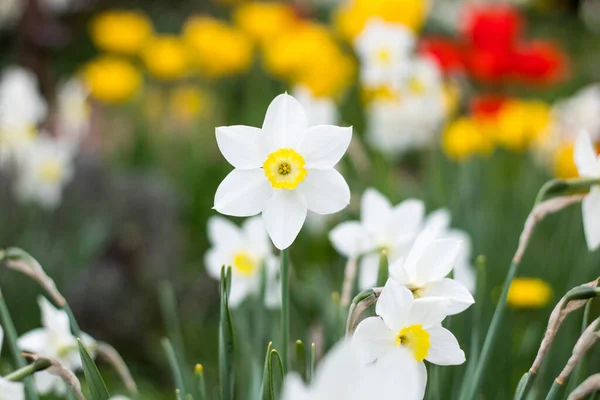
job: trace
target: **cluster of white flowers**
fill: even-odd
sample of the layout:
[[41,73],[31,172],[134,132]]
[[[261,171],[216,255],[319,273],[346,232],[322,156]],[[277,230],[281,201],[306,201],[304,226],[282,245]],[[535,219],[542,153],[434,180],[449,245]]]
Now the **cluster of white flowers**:
[[[591,186],[589,193],[582,201],[582,206],[584,231],[588,247],[590,251],[594,251],[600,247],[600,224],[597,223],[600,219],[600,184],[596,184]],[[600,157],[595,150],[592,140],[587,132],[582,131],[576,140],[574,152],[574,158],[579,174],[583,178],[588,178],[600,180]]]
[[414,53],[415,39],[413,32],[400,24],[389,23],[378,19],[368,21],[363,31],[355,40],[354,46],[361,62],[361,83],[367,94],[369,101],[367,108],[368,125],[367,129],[368,139],[372,146],[390,157],[399,155],[409,150],[421,148],[432,143],[446,113],[446,106],[444,84],[440,71],[436,63],[429,59]]
[[56,103],[56,111],[53,117],[52,135],[40,127],[47,126],[47,104],[39,92],[36,77],[24,68],[9,68],[4,73],[0,81],[0,169],[14,176],[14,193],[21,202],[33,202],[47,209],[56,208],[60,203],[63,189],[73,176],[73,168],[72,164],[80,139],[89,128],[89,113],[86,91],[78,80],[73,79],[60,86]]

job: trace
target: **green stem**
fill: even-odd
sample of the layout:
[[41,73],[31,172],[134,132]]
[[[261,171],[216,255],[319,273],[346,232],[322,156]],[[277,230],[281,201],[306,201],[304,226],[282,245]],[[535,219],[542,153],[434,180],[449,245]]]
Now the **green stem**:
[[539,191],[535,204],[537,205],[549,197],[557,195],[563,195],[569,193],[575,193],[587,190],[593,185],[600,184],[600,179],[594,178],[593,179],[585,178],[583,179],[575,179],[563,180],[557,179],[546,182]]
[[5,380],[16,382],[21,381],[27,377],[31,376],[36,372],[44,370],[51,366],[51,362],[46,359],[38,359],[32,363],[9,374],[4,377]]
[[518,262],[513,261],[507,274],[502,292],[496,308],[486,336],[483,345],[474,373],[465,395],[461,397],[468,400],[475,399],[486,368],[491,358],[491,354],[495,340],[500,330],[500,325],[506,309],[506,300],[510,286],[517,272],[519,266]]
[[[18,368],[24,368],[28,365],[25,360],[21,355],[20,349],[17,344],[17,335],[15,327],[2,294],[0,291],[0,319],[5,332],[8,343],[15,363]],[[33,381],[32,377],[26,377],[24,381],[26,394],[28,400],[39,400]]]
[[525,381],[520,389],[520,390],[515,397],[515,400],[524,400],[529,392],[533,386],[537,373],[530,370],[527,374],[525,378]]
[[288,372],[289,367],[288,360],[289,328],[289,304],[290,300],[289,287],[289,259],[288,249],[281,250],[281,288],[282,298],[281,321],[281,333],[282,337],[281,348],[281,356],[284,368],[284,374]]
[[70,307],[68,303],[65,302],[65,303],[62,308],[67,313],[71,326],[73,333],[76,338],[82,338],[82,332]]
[[378,273],[376,287],[383,287],[388,279],[389,272],[389,268],[387,252],[386,250],[382,250],[380,254],[379,268]]
[[558,397],[559,399],[560,397],[560,392],[562,391],[563,385],[558,382],[554,380],[551,388],[546,397],[546,400],[553,400]]

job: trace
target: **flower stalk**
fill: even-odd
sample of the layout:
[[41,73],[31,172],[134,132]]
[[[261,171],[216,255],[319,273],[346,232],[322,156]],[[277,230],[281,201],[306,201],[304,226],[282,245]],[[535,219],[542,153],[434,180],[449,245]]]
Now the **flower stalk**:
[[21,381],[39,371],[43,371],[51,366],[51,362],[46,359],[38,359],[32,363],[9,374],[4,377],[7,380],[15,382]]
[[281,270],[280,272],[281,276],[281,289],[282,293],[281,300],[282,301],[281,306],[281,358],[283,363],[284,373],[288,372],[289,366],[288,352],[289,338],[289,304],[290,300],[289,285],[289,249],[281,250],[281,262],[280,266]]

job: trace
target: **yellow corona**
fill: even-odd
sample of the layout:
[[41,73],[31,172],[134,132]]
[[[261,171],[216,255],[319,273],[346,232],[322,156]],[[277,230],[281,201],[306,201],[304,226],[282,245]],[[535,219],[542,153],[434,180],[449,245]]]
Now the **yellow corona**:
[[273,188],[280,189],[295,189],[305,178],[307,173],[304,158],[293,149],[283,148],[271,153],[270,153],[263,165],[263,168],[267,177]]
[[422,362],[427,357],[430,346],[431,348],[430,338],[430,334],[423,328],[421,324],[415,324],[404,328],[398,333],[396,341],[396,346],[407,346],[412,352],[417,361]]

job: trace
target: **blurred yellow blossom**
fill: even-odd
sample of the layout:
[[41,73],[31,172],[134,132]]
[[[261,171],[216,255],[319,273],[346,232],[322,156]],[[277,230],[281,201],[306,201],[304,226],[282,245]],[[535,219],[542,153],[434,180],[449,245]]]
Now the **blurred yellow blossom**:
[[513,281],[509,289],[507,300],[508,305],[514,308],[540,308],[546,306],[550,301],[552,297],[552,288],[546,281],[536,278],[516,278]]
[[493,144],[490,137],[486,135],[481,126],[475,119],[467,117],[461,117],[450,124],[442,135],[442,147],[446,155],[453,160],[463,161],[474,154],[489,154],[493,149]]
[[213,78],[238,74],[246,70],[251,66],[253,57],[253,47],[251,39],[242,31],[214,18],[206,16],[194,16],[187,20],[184,29],[184,37],[192,49],[192,59],[201,74]]
[[336,25],[342,36],[348,39],[354,39],[363,29],[367,21],[372,18],[379,18],[387,22],[396,23],[400,24],[414,31],[418,31],[423,24],[430,5],[428,0],[351,0],[339,7],[334,17]]
[[495,129],[493,130],[496,141],[499,145],[513,151],[520,151],[524,149],[536,140],[547,129],[550,119],[550,110],[547,104],[537,101],[525,101],[516,99],[506,101],[499,110],[496,119]]
[[144,44],[151,36],[153,32],[152,24],[146,15],[138,11],[110,10],[97,15],[92,21],[90,27],[91,37],[95,45],[100,49],[111,52],[130,55],[137,54],[142,48]]
[[149,73],[157,78],[170,80],[180,78],[186,75],[189,67],[188,50],[186,43],[176,36],[172,35],[165,35],[152,38],[145,46],[142,54],[144,62]]
[[265,68],[273,75],[290,83],[303,85],[311,89],[313,95],[319,97],[331,97],[338,94],[351,84],[356,67],[353,59],[343,52],[330,31],[322,25],[315,23],[305,23],[293,30],[286,32],[268,43],[264,52],[264,60]]
[[174,88],[170,94],[170,106],[171,114],[180,120],[187,121],[191,121],[197,118],[206,111],[208,104],[210,101],[206,92],[196,86],[190,85],[185,85]]
[[298,21],[294,11],[289,5],[281,3],[250,2],[238,6],[234,14],[234,21],[239,27],[254,39],[261,43],[271,40],[278,35],[293,28]]
[[140,71],[132,64],[124,59],[108,56],[102,56],[84,66],[83,75],[86,83],[89,88],[91,95],[100,101],[107,103],[117,103],[127,101],[137,92],[141,85],[142,81]]
[[574,178],[578,176],[578,171],[574,161],[574,143],[566,143],[557,149],[554,155],[554,163],[553,167],[555,176],[562,179]]

